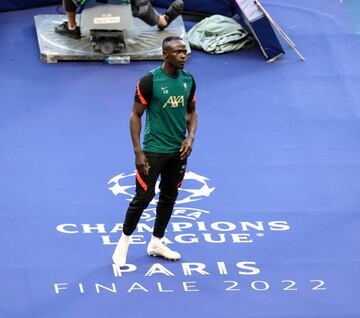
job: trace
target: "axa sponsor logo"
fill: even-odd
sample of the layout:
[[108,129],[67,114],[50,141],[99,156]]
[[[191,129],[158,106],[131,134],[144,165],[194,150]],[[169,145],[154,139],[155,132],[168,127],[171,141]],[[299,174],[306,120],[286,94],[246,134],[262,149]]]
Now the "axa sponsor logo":
[[184,107],[185,105],[185,103],[184,96],[180,95],[181,96],[170,96],[166,102],[164,104],[162,108],[167,108],[165,107],[170,106],[172,108],[178,108],[179,106]]

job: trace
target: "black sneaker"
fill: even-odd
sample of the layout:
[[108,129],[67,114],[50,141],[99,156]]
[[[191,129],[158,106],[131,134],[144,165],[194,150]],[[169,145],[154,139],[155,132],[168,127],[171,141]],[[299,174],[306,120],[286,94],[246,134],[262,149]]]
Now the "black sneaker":
[[183,0],[175,0],[169,7],[165,13],[164,15],[167,21],[167,26],[161,29],[164,29],[171,24],[170,23],[174,20],[182,13],[184,8],[184,4]]
[[80,39],[81,37],[80,27],[79,29],[78,25],[74,30],[70,30],[68,27],[68,22],[65,22],[60,25],[56,27],[55,28],[55,32],[63,36],[64,36],[75,39]]

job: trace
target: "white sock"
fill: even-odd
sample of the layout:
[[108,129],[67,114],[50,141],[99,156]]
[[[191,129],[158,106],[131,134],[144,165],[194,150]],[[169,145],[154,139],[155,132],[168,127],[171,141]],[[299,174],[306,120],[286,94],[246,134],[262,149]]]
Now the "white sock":
[[161,243],[161,238],[155,237],[157,236],[152,235],[151,240],[149,244],[153,245],[157,246],[155,245],[160,245]]
[[129,243],[131,236],[132,235],[125,235],[123,232],[120,239],[120,240],[125,242],[128,243]]
[[76,24],[74,27],[70,27],[68,23],[68,29],[71,30],[75,30],[76,28]]

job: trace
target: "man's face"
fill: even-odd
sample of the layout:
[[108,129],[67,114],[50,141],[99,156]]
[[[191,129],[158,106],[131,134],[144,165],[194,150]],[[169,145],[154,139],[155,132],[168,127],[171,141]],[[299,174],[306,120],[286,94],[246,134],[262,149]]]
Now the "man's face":
[[164,52],[164,59],[171,65],[179,69],[183,69],[187,58],[187,50],[184,41],[179,40],[175,40],[170,42]]

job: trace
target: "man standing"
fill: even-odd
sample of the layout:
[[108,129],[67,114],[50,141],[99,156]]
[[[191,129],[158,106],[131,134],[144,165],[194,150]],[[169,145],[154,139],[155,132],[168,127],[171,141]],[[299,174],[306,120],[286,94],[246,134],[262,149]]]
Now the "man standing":
[[[134,105],[130,117],[130,131],[135,154],[136,174],[136,194],[128,208],[123,227],[123,232],[113,255],[113,262],[121,267],[125,265],[131,235],[134,231],[144,210],[155,196],[155,185],[159,175],[161,178],[159,200],[157,206],[153,234],[147,248],[147,253],[152,256],[158,256],[177,261],[181,257],[179,253],[168,248],[162,241],[167,226],[178,194],[178,189],[181,185],[184,177],[188,157],[191,153],[197,125],[197,113],[195,105],[195,91],[196,87],[194,77],[183,69],[187,58],[187,51],[185,43],[180,37],[166,37],[162,45],[164,62],[137,82]],[[142,149],[140,144],[141,118],[146,109],[146,122]]]

